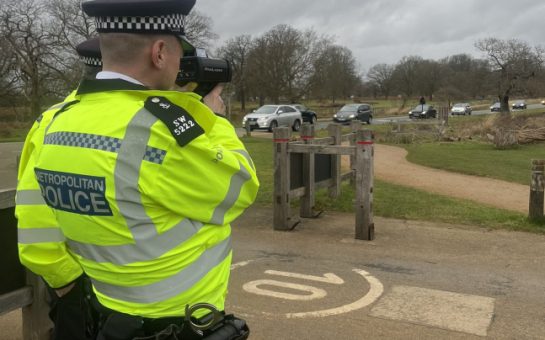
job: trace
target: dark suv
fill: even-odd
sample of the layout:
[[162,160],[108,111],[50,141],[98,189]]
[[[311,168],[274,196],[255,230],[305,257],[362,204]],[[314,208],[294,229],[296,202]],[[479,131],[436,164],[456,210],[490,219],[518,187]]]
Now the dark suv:
[[345,104],[333,117],[334,122],[346,124],[353,120],[358,120],[362,122],[366,122],[367,124],[371,124],[373,116],[373,109],[371,105],[367,104]]

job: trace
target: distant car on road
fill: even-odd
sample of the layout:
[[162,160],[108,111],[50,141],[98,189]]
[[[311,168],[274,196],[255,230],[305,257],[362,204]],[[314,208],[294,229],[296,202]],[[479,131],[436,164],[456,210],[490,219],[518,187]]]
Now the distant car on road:
[[496,102],[491,106],[490,107],[490,111],[493,112],[500,112],[501,108],[501,106],[500,102]]
[[451,115],[471,115],[472,111],[472,109],[469,103],[455,103],[451,110]]
[[420,104],[410,111],[409,112],[409,118],[414,119],[436,118],[437,114],[437,113],[436,109],[429,105],[425,104]]
[[545,105],[545,100],[542,100],[541,103],[543,105]]
[[373,107],[369,104],[346,104],[333,116],[333,120],[338,123],[347,124],[354,120],[358,120],[362,122],[366,122],[367,124],[371,124],[373,117]]
[[303,120],[303,122],[308,122],[311,124],[315,124],[317,121],[317,114],[304,105],[300,104],[292,104],[292,106],[293,106],[301,112]]
[[525,101],[523,100],[519,100],[512,104],[512,109],[516,110],[517,109],[526,109],[527,107],[527,105]]
[[302,117],[301,112],[294,107],[289,105],[264,105],[253,112],[244,116],[242,123],[243,127],[249,126],[250,130],[259,129],[266,129],[272,132],[274,128],[281,126],[291,127],[293,131],[299,131],[302,123]]

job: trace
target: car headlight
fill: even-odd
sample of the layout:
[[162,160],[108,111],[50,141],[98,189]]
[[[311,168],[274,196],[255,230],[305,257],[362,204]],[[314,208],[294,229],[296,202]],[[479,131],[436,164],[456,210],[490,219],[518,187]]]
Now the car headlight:
[[355,114],[351,114],[349,117],[350,119],[354,119],[356,117]]
[[243,122],[244,124],[247,120],[247,117],[243,117],[242,123]]
[[335,114],[334,113],[333,118],[337,118],[337,114]]
[[258,120],[257,121],[261,123],[268,121],[267,120],[267,118],[265,117],[261,117],[263,118],[258,118]]

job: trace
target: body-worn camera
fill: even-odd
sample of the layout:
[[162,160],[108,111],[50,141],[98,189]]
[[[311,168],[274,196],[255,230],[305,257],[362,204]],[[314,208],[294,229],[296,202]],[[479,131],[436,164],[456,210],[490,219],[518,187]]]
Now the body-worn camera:
[[180,71],[177,76],[176,83],[179,86],[184,86],[190,83],[195,83],[198,85],[191,91],[203,96],[207,95],[217,84],[230,82],[232,78],[232,73],[230,63],[224,59],[215,59],[206,57],[192,56],[182,57],[180,64]]

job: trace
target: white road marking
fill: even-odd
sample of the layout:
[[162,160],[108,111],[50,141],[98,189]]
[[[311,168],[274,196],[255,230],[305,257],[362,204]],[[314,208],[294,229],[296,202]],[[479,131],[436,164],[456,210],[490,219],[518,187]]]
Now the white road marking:
[[249,261],[244,261],[236,263],[231,265],[230,269],[233,270],[238,268],[243,267],[254,261],[252,260],[247,260]]
[[329,309],[316,311],[296,313],[287,313],[284,315],[288,318],[323,317],[351,312],[352,311],[366,307],[376,301],[382,294],[384,290],[382,283],[377,279],[364,270],[357,269],[353,269],[353,271],[363,276],[368,282],[370,286],[369,292],[357,301],[340,307]]
[[[302,301],[308,301],[325,297],[327,294],[325,290],[310,286],[284,282],[273,280],[255,280],[242,285],[244,290],[250,293],[284,299]],[[312,293],[309,295],[300,295],[278,292],[267,289],[258,288],[262,285],[274,286]]]
[[282,276],[301,279],[326,283],[340,285],[344,283],[343,279],[332,273],[327,273],[323,275],[323,277],[308,275],[301,274],[297,273],[286,272],[271,270],[264,271],[266,274]]

